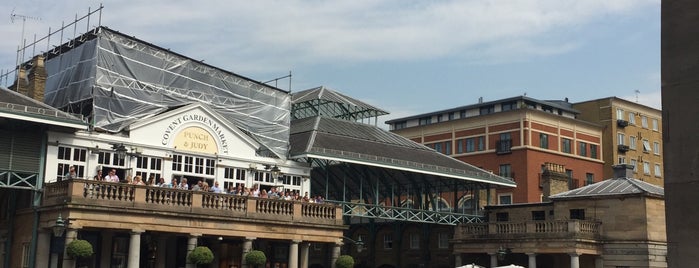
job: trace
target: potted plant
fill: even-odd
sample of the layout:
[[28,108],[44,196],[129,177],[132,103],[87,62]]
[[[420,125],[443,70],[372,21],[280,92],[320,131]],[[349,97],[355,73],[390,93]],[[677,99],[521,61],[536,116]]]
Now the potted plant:
[[343,255],[339,256],[335,263],[336,268],[353,268],[355,262],[352,256],[346,255]]
[[252,250],[245,255],[245,260],[247,264],[256,267],[259,265],[265,265],[267,260],[266,261],[266,256],[263,251],[257,250]]
[[72,241],[67,245],[66,250],[67,255],[73,258],[78,259],[92,256],[94,253],[92,245],[88,241],[84,240],[77,239]]
[[197,266],[204,264],[209,264],[213,261],[214,257],[213,253],[208,247],[204,246],[197,246],[188,254],[187,258],[189,262]]

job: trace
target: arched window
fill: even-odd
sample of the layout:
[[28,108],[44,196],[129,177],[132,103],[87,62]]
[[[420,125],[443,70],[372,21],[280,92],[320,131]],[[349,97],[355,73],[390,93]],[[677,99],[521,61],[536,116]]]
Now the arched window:
[[472,214],[474,213],[475,203],[475,199],[470,195],[466,195],[459,200],[458,205],[458,213],[468,214]]

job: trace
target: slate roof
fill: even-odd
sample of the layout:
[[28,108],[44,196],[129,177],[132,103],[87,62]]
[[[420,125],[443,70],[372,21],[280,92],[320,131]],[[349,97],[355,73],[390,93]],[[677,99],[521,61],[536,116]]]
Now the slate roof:
[[659,197],[664,197],[664,188],[633,178],[621,177],[623,178],[618,178],[610,179],[572,190],[550,196],[551,199],[582,198],[621,195],[643,195]]
[[517,185],[512,181],[450,157],[396,134],[371,125],[338,119],[318,116],[291,121],[290,140],[291,147],[290,154],[291,158],[309,157],[331,159],[387,168],[411,171],[420,173],[487,183],[503,186],[513,187]]
[[16,92],[0,86],[0,117],[11,117],[17,119],[28,121],[33,121],[45,123],[52,125],[66,126],[76,128],[87,128],[87,124],[79,117],[62,111],[48,105]]

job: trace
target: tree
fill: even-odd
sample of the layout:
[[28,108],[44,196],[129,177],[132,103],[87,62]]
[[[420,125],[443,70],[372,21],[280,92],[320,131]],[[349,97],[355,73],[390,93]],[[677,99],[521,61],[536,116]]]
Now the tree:
[[337,268],[353,268],[355,262],[352,256],[348,255],[342,255],[340,256],[339,256],[335,263],[336,267]]
[[204,264],[209,264],[213,261],[214,257],[213,253],[208,247],[204,246],[198,246],[195,248],[188,254],[187,259],[188,259],[190,263],[197,265]]
[[265,265],[267,260],[266,261],[266,256],[263,251],[256,250],[252,250],[245,255],[245,260],[248,265],[258,266],[259,265]]
[[71,257],[77,259],[92,256],[94,253],[92,245],[88,242],[88,241],[84,240],[77,239],[72,241],[67,245],[66,251],[67,255]]

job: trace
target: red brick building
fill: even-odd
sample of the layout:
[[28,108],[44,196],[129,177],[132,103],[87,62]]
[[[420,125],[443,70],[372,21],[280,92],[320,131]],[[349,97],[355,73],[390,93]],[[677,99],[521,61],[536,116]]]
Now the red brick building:
[[602,137],[603,126],[576,119],[578,112],[566,101],[543,101],[523,96],[491,101],[387,121],[392,131],[460,160],[490,171],[504,177],[512,178],[517,184],[517,188],[496,189],[490,198],[491,202],[497,204],[540,202],[542,198],[541,175],[544,163],[552,163],[563,166],[569,178],[569,188],[572,189],[603,180]]

